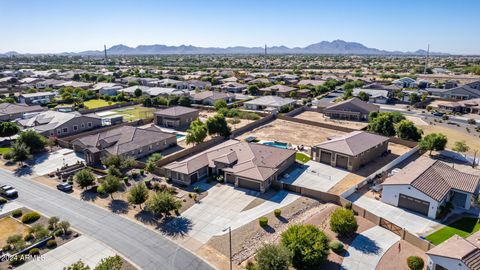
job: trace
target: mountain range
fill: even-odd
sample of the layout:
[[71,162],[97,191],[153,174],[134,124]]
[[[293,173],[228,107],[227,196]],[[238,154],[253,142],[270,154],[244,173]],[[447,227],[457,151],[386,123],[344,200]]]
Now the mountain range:
[[[218,47],[200,47],[189,45],[172,46],[162,45],[140,45],[136,47],[131,47],[120,44],[111,47],[107,50],[107,54],[112,55],[161,55],[216,54],[264,54],[265,47],[249,47],[239,46],[222,48]],[[267,48],[267,54],[300,54],[345,55],[422,55],[426,55],[426,50],[418,50],[413,52],[389,51],[366,47],[365,45],[355,42],[348,42],[341,40],[335,40],[331,42],[324,41],[303,47],[295,47],[291,48],[284,46],[275,46]],[[104,54],[103,50],[91,50],[90,51],[63,53],[60,54],[67,55],[100,56]],[[17,52],[10,52],[3,54],[3,56],[20,55]],[[430,52],[431,55],[450,55],[446,53],[434,52]]]

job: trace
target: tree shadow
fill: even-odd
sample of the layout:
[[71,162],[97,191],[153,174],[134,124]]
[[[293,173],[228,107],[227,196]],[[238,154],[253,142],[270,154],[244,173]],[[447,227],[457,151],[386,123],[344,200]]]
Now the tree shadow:
[[343,268],[342,268],[341,264],[340,264],[337,262],[329,260],[326,260],[315,268],[315,270],[326,269],[330,270],[334,270],[345,269]]
[[126,201],[117,199],[113,199],[108,205],[108,208],[114,213],[120,214],[124,214],[128,212],[128,209],[129,205]]
[[380,253],[382,249],[377,245],[376,241],[373,240],[363,235],[359,234],[352,243],[351,247],[365,254],[378,254]]
[[286,218],[282,216],[278,216],[277,218],[280,222],[284,223],[284,224],[289,222],[287,218],[286,220]]
[[25,166],[27,167],[19,167],[15,169],[14,174],[16,176],[21,177],[19,176],[31,175],[33,172],[32,168],[29,166]]
[[158,229],[163,233],[171,237],[183,237],[188,234],[188,232],[192,229],[193,225],[191,220],[185,217],[176,217],[168,216],[170,217],[165,217],[160,223],[157,228]]
[[94,201],[98,198],[98,194],[95,192],[91,190],[84,190],[80,195],[82,200],[89,201],[93,202]]
[[265,229],[263,230],[269,233],[275,233],[276,229],[271,226],[267,224],[268,225],[262,226],[260,227],[263,229]]
[[143,223],[151,225],[158,225],[158,218],[153,214],[143,209],[143,210],[134,215],[135,219]]

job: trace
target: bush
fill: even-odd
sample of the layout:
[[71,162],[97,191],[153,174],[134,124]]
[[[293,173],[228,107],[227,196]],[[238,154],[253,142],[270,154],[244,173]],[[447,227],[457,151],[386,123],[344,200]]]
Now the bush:
[[0,198],[0,204],[4,204],[7,203],[7,200],[3,198]]
[[334,252],[337,253],[338,253],[343,250],[344,247],[342,243],[338,241],[334,241],[329,244],[330,249]]
[[18,209],[11,212],[13,213],[11,215],[16,218],[20,218],[18,217],[22,216],[23,212],[22,214],[22,210]]
[[258,252],[255,257],[257,264],[257,270],[288,270],[291,260],[291,252],[285,247],[281,245],[266,244],[258,250]]
[[24,239],[26,241],[30,241],[34,239],[34,235],[30,233],[26,235],[25,234]]
[[142,168],[140,171],[140,175],[144,176],[145,172]]
[[196,187],[194,187],[193,191],[196,193],[200,193],[200,189],[197,185]]
[[96,191],[97,191],[98,194],[104,194],[105,192],[105,187],[104,189],[103,185],[99,185],[101,186],[98,186]]
[[6,252],[11,250],[11,246],[7,244],[8,245],[3,246],[2,249],[3,252]]
[[260,216],[259,221],[260,226],[264,227],[268,225],[268,218],[266,217],[261,217]]
[[12,266],[16,266],[20,265],[25,262],[24,256],[18,255],[14,256],[9,259],[9,264]]
[[277,218],[281,216],[281,210],[279,209],[275,209],[274,212],[274,214]]
[[344,206],[345,209],[351,210],[352,208],[352,202],[347,202]]
[[40,214],[39,214],[36,212],[31,212],[24,215],[23,214],[22,220],[21,218],[22,223],[32,223],[36,221],[40,218]]
[[59,229],[60,230],[56,230],[53,234],[55,237],[59,237],[63,235],[64,234],[63,230]]
[[330,227],[332,231],[340,235],[348,235],[353,233],[357,230],[358,226],[352,210],[347,209],[343,208],[338,208],[331,214],[330,219]]
[[418,256],[409,256],[407,259],[407,263],[408,267],[412,270],[419,270],[423,269],[424,265],[424,262],[422,258]]
[[48,240],[46,243],[46,247],[51,248],[53,248],[57,246],[57,244],[56,240],[55,240],[51,239],[53,240]]
[[29,255],[34,256],[38,255],[40,254],[40,250],[37,248],[32,248],[31,250],[30,248]]

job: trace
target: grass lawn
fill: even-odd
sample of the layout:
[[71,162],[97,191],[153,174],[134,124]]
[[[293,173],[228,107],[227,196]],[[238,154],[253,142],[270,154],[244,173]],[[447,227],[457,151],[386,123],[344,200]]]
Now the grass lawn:
[[7,147],[0,147],[0,154],[3,155],[11,151],[11,148]]
[[305,163],[311,160],[311,158],[307,155],[303,153],[297,152],[295,155],[297,161],[302,162],[300,163]]
[[93,109],[107,106],[116,104],[118,102],[111,102],[100,99],[93,99],[84,102],[84,107],[88,109]]
[[451,237],[456,234],[464,238],[469,236],[474,233],[480,230],[480,224],[477,218],[466,217],[458,220],[448,225],[429,235],[425,238],[430,241],[435,245],[437,245],[445,241]]
[[6,241],[9,236],[17,234],[26,235],[28,232],[28,227],[24,225],[16,220],[10,217],[6,217],[1,219],[0,220],[0,245],[2,248],[5,244],[6,246]]
[[133,107],[127,107],[115,110],[112,111],[118,114],[118,115],[122,115],[126,121],[133,121],[141,119],[149,118],[153,118],[153,112],[156,110],[153,108],[148,108],[140,106],[137,106]]
[[[458,141],[465,140],[466,143],[470,148],[469,154],[473,154],[473,150],[480,149],[480,138],[470,135],[466,132],[460,131],[453,128],[446,127],[444,126],[434,125],[422,126],[424,125],[418,127],[424,131],[424,135],[432,133],[443,133],[448,139],[446,148],[451,149],[453,148],[455,142]],[[471,130],[474,130],[474,127],[470,127]]]

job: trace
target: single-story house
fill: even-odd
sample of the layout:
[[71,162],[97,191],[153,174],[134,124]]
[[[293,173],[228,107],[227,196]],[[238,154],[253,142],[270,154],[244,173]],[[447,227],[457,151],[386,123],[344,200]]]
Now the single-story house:
[[335,167],[340,167],[350,171],[354,171],[366,164],[376,159],[388,151],[388,142],[389,138],[375,134],[370,133],[363,131],[355,131],[344,135],[335,137],[312,147],[311,154],[312,160],[328,164]]
[[244,105],[246,109],[255,110],[275,110],[280,111],[285,108],[290,106],[294,106],[296,102],[294,99],[288,98],[284,98],[277,96],[264,96],[245,102]]
[[91,90],[95,92],[97,92],[102,95],[112,96],[117,94],[117,91],[123,88],[120,84],[114,83],[99,82],[94,85],[93,86]]
[[165,97],[171,95],[184,96],[188,96],[189,94],[188,90],[173,88],[153,87],[152,87],[145,90],[144,93],[152,97],[160,96],[164,96]]
[[191,97],[194,103],[206,105],[214,105],[215,101],[223,99],[228,103],[232,102],[234,99],[235,95],[230,93],[226,93],[213,91],[202,91],[204,92],[197,93],[192,95]]
[[24,128],[32,128],[41,134],[48,137],[49,136],[63,137],[72,135],[97,128],[102,126],[102,118],[89,115],[82,115],[78,113],[66,113],[55,111],[45,111],[27,119],[16,120],[17,123]]
[[206,81],[193,80],[189,80],[187,81],[181,81],[181,82],[176,84],[176,87],[180,89],[197,90],[204,90],[211,87],[212,86],[210,82]]
[[343,119],[359,121],[364,121],[368,120],[368,115],[372,112],[379,112],[379,106],[361,100],[357,98],[353,98],[348,100],[341,102],[336,103],[325,108],[322,111],[325,115],[331,118]]
[[168,133],[162,131],[157,127],[153,126],[148,128],[142,128],[130,126],[123,126],[117,128],[73,140],[72,144],[75,151],[84,153],[87,164],[92,164],[100,162],[101,158],[106,155],[132,156],[137,159],[148,155],[152,153],[164,150],[177,144],[176,134]]
[[323,80],[319,80],[303,79],[305,80],[301,80],[296,84],[299,86],[312,86],[314,87],[322,85],[327,81]]
[[49,103],[56,95],[56,93],[52,92],[37,92],[35,93],[27,93],[19,95],[19,101],[20,103],[29,104],[42,104]]
[[61,83],[60,83],[54,86],[56,87],[54,88],[70,87],[86,89],[90,88],[92,85],[92,83],[83,82],[73,81],[69,81]]
[[221,90],[221,91],[233,93],[239,93],[244,91],[247,87],[247,85],[235,82],[228,82],[214,87]]
[[289,97],[289,96],[291,92],[295,92],[297,90],[296,88],[284,85],[273,85],[271,86],[259,89],[258,91],[263,95],[276,95],[284,97]]
[[388,90],[372,89],[359,88],[355,88],[354,90],[353,88],[353,96],[357,96],[362,92],[366,93],[369,97],[369,98],[368,102],[373,103],[385,104],[389,101],[390,97],[390,93]]
[[199,110],[193,108],[181,106],[175,106],[169,108],[157,111],[154,113],[155,119],[154,121],[156,125],[176,128],[189,127],[190,123],[199,117]]
[[419,158],[385,180],[382,184],[382,201],[389,204],[423,214],[433,219],[437,218],[440,211],[440,206],[450,202],[455,208],[469,210],[478,193],[480,176],[473,175],[459,171],[440,161],[427,158]]
[[149,88],[151,87],[140,85],[135,85],[137,86],[126,87],[128,88],[119,89],[118,92],[122,92],[127,95],[131,96],[135,96],[135,91],[139,88],[143,95],[143,93],[147,93]]
[[174,182],[180,184],[189,185],[205,177],[215,175],[219,175],[223,176],[226,182],[241,187],[263,192],[267,191],[272,184],[277,181],[277,178],[295,162],[295,150],[278,148],[255,143],[251,143],[235,140],[229,140],[225,142],[181,161],[176,161],[162,167],[164,174]]
[[434,270],[465,270],[480,269],[480,232],[477,232],[466,238],[463,238],[457,235],[455,235],[426,252],[428,258],[427,269]]
[[25,104],[17,104],[5,103],[1,103],[0,106],[0,121],[11,121],[16,119],[23,118],[24,115],[30,113],[41,112],[46,110],[46,108],[36,105],[29,106]]
[[408,77],[404,77],[393,81],[392,84],[397,86],[401,88],[413,88],[417,87],[418,84],[417,84],[416,80],[413,79]]
[[441,104],[437,105],[439,109],[445,111],[454,112],[465,113],[480,114],[480,98],[476,98],[478,99],[464,100],[460,101]]
[[431,95],[440,97],[444,99],[459,100],[466,100],[480,98],[480,81],[477,81],[460,86],[452,88],[447,89],[429,88],[427,90]]

